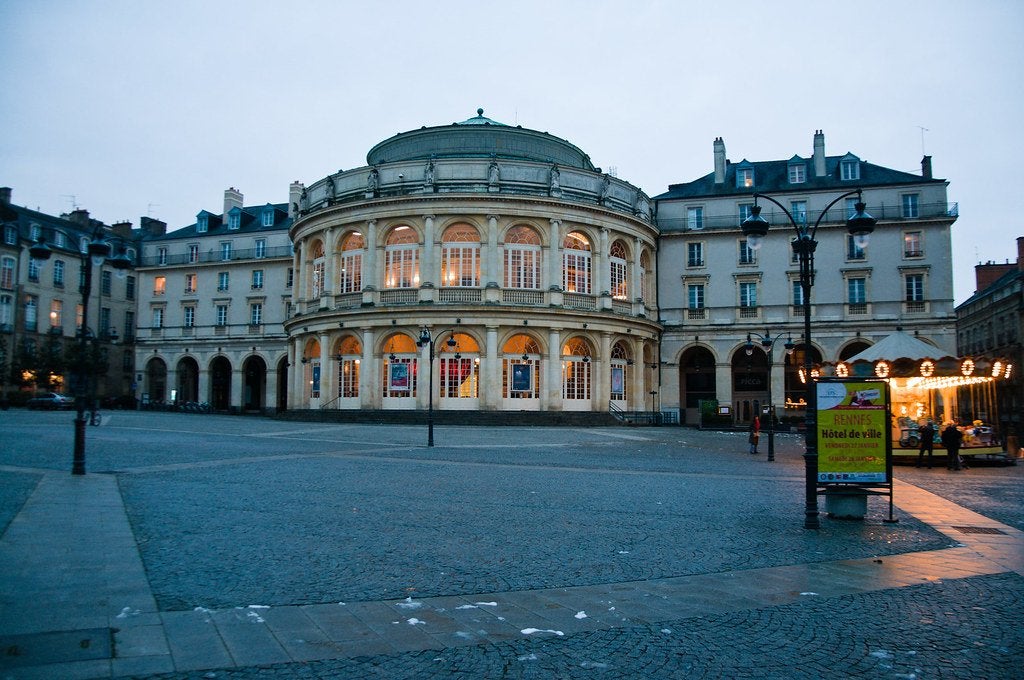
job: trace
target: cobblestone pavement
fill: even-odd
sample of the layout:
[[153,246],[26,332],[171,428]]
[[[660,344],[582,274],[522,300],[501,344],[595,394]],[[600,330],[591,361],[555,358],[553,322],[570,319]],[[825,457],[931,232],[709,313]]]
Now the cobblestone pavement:
[[[886,524],[887,500],[872,497],[865,522],[823,519],[821,531],[803,530],[803,440],[791,434],[778,435],[776,463],[746,453],[745,433],[702,432],[678,428],[436,428],[436,448],[426,448],[424,427],[312,424],[246,418],[162,413],[109,412],[101,426],[86,431],[89,474],[115,474],[150,587],[161,612],[366,602],[591,586],[869,558],[948,549],[958,542],[901,509],[896,498],[898,524]],[[829,597],[809,593],[797,602],[701,616],[667,613],[663,621],[555,634],[543,631],[511,640],[380,655],[138,676],[175,678],[518,677],[1016,677],[1024,662],[1024,579],[1019,572],[981,575]],[[45,472],[70,470],[71,415],[11,410],[0,415],[0,528],[6,529]],[[896,477],[1014,528],[1024,528],[1021,465],[954,473],[897,466]],[[0,662],[0,678],[48,676],[9,674]]]

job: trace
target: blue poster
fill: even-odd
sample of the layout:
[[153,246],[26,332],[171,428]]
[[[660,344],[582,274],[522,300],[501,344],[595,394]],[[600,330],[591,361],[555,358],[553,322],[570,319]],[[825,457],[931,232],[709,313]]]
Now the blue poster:
[[409,378],[409,364],[405,363],[397,363],[393,362],[389,364],[390,386],[391,391],[409,391],[410,387]]
[[532,391],[532,364],[526,363],[514,363],[512,366],[512,392],[528,392]]

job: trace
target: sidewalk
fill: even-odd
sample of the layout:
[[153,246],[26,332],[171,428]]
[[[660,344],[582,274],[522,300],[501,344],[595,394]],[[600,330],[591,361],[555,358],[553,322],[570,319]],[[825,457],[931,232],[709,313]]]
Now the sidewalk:
[[909,484],[896,482],[895,504],[948,536],[953,546],[945,550],[887,556],[883,559],[848,560],[592,586],[390,601],[269,607],[242,605],[234,609],[158,612],[114,476],[94,473],[80,478],[64,472],[43,472],[41,481],[0,541],[0,582],[4,583],[0,605],[0,678],[98,678],[153,674],[444,649],[541,637],[560,638],[584,631],[608,630],[696,616],[705,616],[982,575],[1012,572],[1024,576],[1024,534]]

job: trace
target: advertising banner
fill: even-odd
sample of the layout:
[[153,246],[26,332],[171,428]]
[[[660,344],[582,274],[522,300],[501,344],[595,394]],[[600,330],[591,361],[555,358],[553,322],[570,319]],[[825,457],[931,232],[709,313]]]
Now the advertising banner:
[[532,364],[526,363],[515,363],[511,365],[512,373],[512,392],[530,392],[532,389]]
[[409,368],[409,364],[404,363],[393,362],[389,364],[390,382],[390,390],[394,392],[410,391]]
[[842,484],[846,483],[887,485],[891,483],[891,456],[889,418],[889,384],[883,380],[829,379],[823,378],[816,382],[817,412],[816,429],[818,456],[818,484]]

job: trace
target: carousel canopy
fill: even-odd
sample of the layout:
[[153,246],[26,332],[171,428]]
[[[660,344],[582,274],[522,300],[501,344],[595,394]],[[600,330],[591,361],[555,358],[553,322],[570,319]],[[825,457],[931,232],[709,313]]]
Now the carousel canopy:
[[949,354],[902,331],[896,331],[872,346],[847,360],[850,363],[861,361],[873,362],[882,360],[892,362],[902,359],[908,359],[917,361],[927,359],[935,360],[946,359],[956,359],[954,355]]

